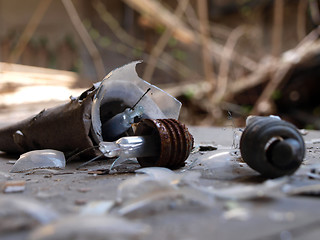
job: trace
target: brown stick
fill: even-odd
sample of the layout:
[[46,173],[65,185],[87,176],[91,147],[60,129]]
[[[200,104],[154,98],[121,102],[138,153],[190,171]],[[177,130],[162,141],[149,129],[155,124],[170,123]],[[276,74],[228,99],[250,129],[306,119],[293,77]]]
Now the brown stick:
[[283,16],[284,0],[275,0],[274,3],[273,25],[272,42],[272,55],[276,57],[280,55],[282,48],[283,25]]
[[306,32],[306,15],[307,11],[308,1],[304,0],[300,0],[298,5],[297,16],[297,36],[299,41],[303,39],[304,36],[305,38]]
[[136,38],[129,34],[122,28],[117,19],[115,19],[112,15],[106,8],[104,4],[99,0],[95,0],[92,4],[94,8],[97,12],[104,23],[106,23],[111,30],[117,37],[120,40],[125,43],[126,43],[131,46],[140,47],[144,46],[145,44],[144,42]]
[[[173,33],[172,29],[168,28],[166,28],[165,32],[162,34],[160,38],[155,45],[155,46],[152,50],[150,55],[148,59],[147,65],[143,75],[143,77],[146,81],[150,81],[154,72],[159,56],[161,55],[165,48]],[[179,18],[182,16],[187,7],[189,3],[189,0],[185,0],[181,1],[178,1],[179,3],[174,13],[175,16]]]
[[[281,58],[275,59],[274,58],[270,59],[266,59],[262,61],[263,63],[253,72],[249,75],[242,78],[232,83],[228,89],[228,94],[236,94],[245,90],[256,86],[264,82],[268,81],[283,64],[286,61],[285,58],[286,53],[284,53]],[[299,62],[304,62],[302,60],[314,55],[318,54],[320,51],[320,45],[317,40],[320,34],[320,26],[311,32],[306,36],[300,42],[295,48],[290,50],[292,56],[294,56],[300,60]]]
[[[262,93],[256,102],[251,114],[258,114],[263,112],[269,109],[264,109],[264,106],[270,106],[271,97],[274,92],[279,86],[281,84],[288,79],[293,69],[299,64],[303,63],[316,55],[320,53],[320,42],[312,39],[308,41],[303,41],[302,40],[303,44],[298,45],[298,47],[292,50],[290,59],[288,55],[284,55],[282,61],[277,63],[277,69],[272,76],[272,77],[268,84],[264,89]],[[310,34],[305,38],[310,39]]]
[[243,34],[245,29],[241,26],[233,30],[229,36],[223,49],[223,56],[224,56],[221,61],[219,69],[219,74],[217,80],[217,90],[214,97],[214,101],[216,102],[220,102],[223,98],[227,90],[228,84],[228,78],[229,72],[232,56],[234,52],[234,49],[239,39]]
[[52,0],[41,0],[43,1],[39,1],[39,3],[31,18],[20,37],[16,46],[10,55],[9,60],[9,62],[16,63],[19,59],[24,50],[38,26],[40,22],[48,8]]
[[309,7],[311,15],[312,21],[313,19],[314,24],[319,25],[320,25],[320,14],[318,0],[309,0]]
[[[237,94],[260,84],[269,80],[270,79],[270,75],[275,71],[275,65],[270,62],[264,64],[264,66],[259,66],[256,71],[253,72],[249,75],[241,78],[235,81],[231,84],[230,85],[228,89],[228,94]],[[275,60],[275,63],[279,62]]]
[[[211,26],[209,26],[210,30],[210,34],[218,38],[224,39],[228,38],[229,35],[231,31],[228,27],[223,25],[216,22],[215,23],[215,24]],[[199,21],[196,14],[194,9],[192,5],[190,3],[188,6],[185,13],[187,21],[194,30],[198,30],[199,28]]]
[[207,0],[198,0],[197,2],[197,6],[199,22],[199,29],[201,42],[202,50],[202,58],[205,77],[206,81],[210,84],[212,94],[215,91],[216,87],[216,81],[213,70],[213,64],[212,57],[209,51],[209,28],[208,11]]
[[[172,30],[174,35],[179,41],[190,45],[195,44],[199,45],[201,42],[197,32],[195,32],[191,29],[183,22],[175,16],[159,2],[154,0],[124,0],[128,5],[142,14],[146,14],[152,18],[155,21],[164,25]],[[233,61],[237,62],[238,64],[251,71],[255,70],[257,66],[257,63],[248,57],[241,55],[235,52]],[[222,56],[221,49],[224,47],[210,39],[208,44],[211,55],[218,58]]]
[[98,79],[100,79],[104,77],[106,73],[102,58],[97,48],[91,38],[85,27],[82,22],[78,14],[76,9],[71,0],[61,0],[67,12],[74,27],[78,33],[83,42],[92,58],[94,63]]
[[[93,2],[93,6],[97,12],[99,16],[103,21],[111,30],[114,34],[119,40],[119,42],[116,47],[109,48],[110,51],[114,51],[122,54],[128,57],[133,57],[129,54],[133,50],[122,43],[125,43],[133,48],[139,48],[143,49],[145,44],[144,42],[130,35],[121,27],[117,21],[100,1]],[[180,75],[184,77],[185,76],[191,76],[198,75],[191,70],[181,62],[176,60],[169,54],[163,51],[159,59],[160,65],[159,63],[156,67],[163,70],[163,69],[168,67],[172,69]],[[149,58],[149,54],[143,53],[144,58]]]

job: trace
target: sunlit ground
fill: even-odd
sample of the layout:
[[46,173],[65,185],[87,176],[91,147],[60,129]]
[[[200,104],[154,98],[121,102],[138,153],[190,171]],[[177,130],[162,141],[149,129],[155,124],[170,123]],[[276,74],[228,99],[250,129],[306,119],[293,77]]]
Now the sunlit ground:
[[14,64],[2,63],[0,61],[0,122],[14,122],[30,116],[46,108],[49,108],[68,101],[71,96],[78,97],[85,89],[73,88],[78,79],[78,75],[71,72],[35,67]]

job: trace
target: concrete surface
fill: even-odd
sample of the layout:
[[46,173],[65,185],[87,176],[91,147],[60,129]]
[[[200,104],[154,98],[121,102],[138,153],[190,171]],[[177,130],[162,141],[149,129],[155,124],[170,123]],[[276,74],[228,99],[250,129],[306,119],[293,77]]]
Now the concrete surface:
[[[123,239],[153,239],[157,240],[194,239],[282,239],[318,239],[320,232],[320,204],[319,200],[320,186],[320,180],[308,177],[313,167],[317,178],[317,170],[320,166],[319,156],[320,138],[320,132],[316,131],[309,132],[305,135],[307,150],[305,161],[299,170],[291,177],[285,180],[285,185],[295,189],[300,186],[313,186],[312,193],[290,194],[284,192],[282,186],[270,191],[266,191],[264,197],[252,198],[249,195],[242,200],[225,197],[217,197],[213,194],[203,194],[202,189],[210,189],[221,190],[239,186],[234,192],[240,192],[249,186],[255,187],[257,193],[263,188],[266,180],[262,178],[255,172],[237,158],[227,159],[225,163],[221,159],[206,166],[206,161],[223,149],[229,151],[233,142],[233,128],[198,127],[189,127],[195,139],[195,149],[188,159],[186,167],[175,171],[175,175],[186,174],[186,183],[182,184],[182,180],[176,185],[172,182],[166,183],[161,176],[153,185],[142,179],[141,184],[133,170],[139,169],[139,165],[134,163],[126,163],[119,167],[117,173],[98,175],[110,166],[111,160],[98,161],[89,165],[86,169],[76,170],[81,162],[72,162],[63,170],[40,170],[23,173],[10,173],[12,165],[17,158],[1,153],[0,158],[0,184],[3,188],[12,181],[22,181],[22,188],[20,192],[0,193],[0,240],[33,239],[68,239],[69,235],[63,235],[69,228],[73,235],[78,231],[86,239],[115,239],[105,233],[105,238],[98,238],[98,231],[91,233],[86,227],[82,228],[76,220],[69,222],[64,229],[55,225],[51,225],[50,231],[40,237],[32,234],[43,225],[54,223],[71,216],[81,219],[92,222],[90,216],[82,215],[83,209],[93,203],[105,203],[112,202],[118,198],[120,190],[132,192],[130,198],[140,204],[132,214],[124,215],[119,214],[121,207],[133,206],[126,203],[122,206],[115,206],[115,210],[110,212],[100,209],[96,214],[91,207],[92,215],[116,215],[128,221],[114,228]],[[143,233],[129,233],[124,237],[120,234],[128,233],[131,222],[143,224],[148,229]],[[197,147],[206,145],[217,146],[218,150],[200,152]],[[18,203],[16,201],[28,203],[35,201],[39,209]],[[39,220],[32,211],[44,216],[48,216],[49,220]],[[191,173],[200,172],[201,176],[193,182]],[[49,208],[56,216],[51,219],[44,209]],[[126,188],[122,185],[128,178],[132,185]],[[156,193],[169,192],[168,196],[157,197]],[[149,203],[143,202],[144,198],[152,199]],[[173,188],[178,194],[172,193]],[[82,239],[76,236],[72,239]],[[137,194],[136,198],[131,196]],[[57,232],[62,233],[60,237]]]

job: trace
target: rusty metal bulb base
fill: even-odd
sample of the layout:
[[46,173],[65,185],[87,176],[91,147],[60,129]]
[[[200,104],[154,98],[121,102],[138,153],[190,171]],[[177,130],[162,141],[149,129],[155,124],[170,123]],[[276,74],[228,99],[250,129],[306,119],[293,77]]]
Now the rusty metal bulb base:
[[171,169],[177,169],[185,165],[185,161],[188,157],[193,147],[194,140],[192,136],[185,125],[174,119],[143,119],[137,126],[135,133],[135,135],[142,136],[150,135],[154,136],[158,144],[159,148],[159,152],[158,156],[154,157],[141,157],[137,158],[139,163],[143,167],[165,167]]

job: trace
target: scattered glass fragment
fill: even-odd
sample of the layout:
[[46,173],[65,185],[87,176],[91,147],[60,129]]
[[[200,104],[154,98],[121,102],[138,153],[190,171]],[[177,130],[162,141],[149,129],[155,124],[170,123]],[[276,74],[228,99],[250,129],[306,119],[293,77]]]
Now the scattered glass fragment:
[[132,136],[128,137],[123,137],[118,140],[114,142],[100,142],[99,147],[100,151],[108,158],[119,157],[112,164],[110,169],[120,164],[128,159],[132,158],[143,157],[147,157],[157,156],[159,153],[158,148],[158,144],[157,139],[153,136]]
[[40,202],[27,198],[18,198],[15,196],[9,196],[1,196],[0,201],[0,233],[5,232],[11,231],[15,231],[21,229],[30,229],[38,225],[43,224],[47,224],[58,218],[58,214],[53,210],[45,206]]
[[200,176],[200,174],[196,172],[191,172],[177,173],[165,168],[154,167],[152,168],[143,168],[136,171],[138,173],[145,173],[142,175],[138,175],[121,183],[118,188],[117,199],[117,206],[110,212],[116,212],[117,214],[136,217],[161,212],[170,209],[183,209],[195,207],[208,207],[212,206],[213,202],[212,196],[205,193],[193,186]]
[[300,183],[299,185],[295,184],[287,184],[283,186],[282,191],[287,194],[290,195],[320,195],[320,183],[311,181],[310,181],[306,183]]
[[5,172],[0,171],[0,180],[4,180],[2,179],[7,180],[12,180],[12,178],[10,174]]
[[196,208],[209,208],[213,206],[213,198],[206,194],[204,194],[196,189],[187,187],[182,187],[178,189],[163,188],[159,189],[160,188],[152,189],[146,193],[121,204],[116,210],[116,213],[123,216],[136,217],[148,216],[152,214],[163,212],[167,210],[181,210]]
[[23,192],[25,189],[26,181],[22,180],[24,181],[8,181],[4,183],[3,190],[4,193],[12,193]]
[[269,211],[268,214],[269,218],[274,221],[279,222],[291,222],[295,220],[295,214],[293,212],[287,211],[283,212],[277,211]]
[[149,168],[142,168],[135,171],[140,174],[125,181],[118,186],[117,197],[117,201],[119,202],[134,198],[156,189],[177,189],[181,185],[191,185],[198,181],[201,173],[193,172],[176,173],[170,169],[158,167],[151,167]]
[[102,124],[102,128],[103,136],[105,132],[106,133],[104,137],[102,138],[106,141],[113,141],[117,139],[129,129],[134,122],[135,117],[141,117],[143,113],[143,107],[139,105],[136,109],[126,108],[124,112],[118,113],[118,114],[114,116],[106,122]]
[[126,240],[134,240],[145,239],[145,236],[150,233],[150,227],[144,224],[134,221],[130,221],[126,219],[110,215],[100,216],[83,216],[75,215],[73,216],[63,218],[51,224],[40,227],[32,232],[29,237],[30,240],[55,240],[78,239],[96,239],[111,240],[115,239]]
[[101,216],[106,214],[114,205],[115,204],[114,201],[94,201],[86,204],[82,209],[80,213],[82,215],[92,215],[96,216],[99,215]]
[[66,161],[63,153],[59,151],[55,150],[48,149],[46,150],[38,150],[32,151],[22,154],[15,164],[13,166],[11,170],[11,172],[15,173],[19,172],[23,172],[34,169],[43,169],[48,168],[57,169],[61,169],[65,168]]
[[276,190],[280,190],[283,185],[288,182],[288,177],[282,177],[284,178],[280,178],[266,181],[261,184],[251,185],[241,185],[229,187],[227,188],[217,189],[210,187],[205,187],[207,188],[202,187],[201,189],[209,194],[211,194],[217,198],[221,199],[234,200],[247,200],[259,198],[268,197],[272,195]]
[[15,164],[17,160],[10,160],[6,163],[9,164]]
[[235,207],[237,208],[233,208],[229,209],[223,213],[223,219],[228,220],[233,220],[248,221],[250,219],[251,215],[251,214],[248,209],[241,207]]
[[238,154],[239,150],[223,149],[219,149],[212,152],[205,152],[205,154],[199,156],[189,165],[189,169],[197,171],[200,171],[203,178],[214,179],[223,179],[225,180],[230,179],[234,179],[242,177],[254,176],[259,175],[254,171],[246,164],[242,161]]

